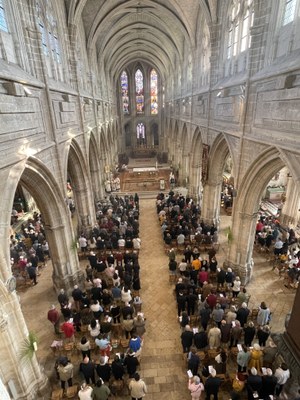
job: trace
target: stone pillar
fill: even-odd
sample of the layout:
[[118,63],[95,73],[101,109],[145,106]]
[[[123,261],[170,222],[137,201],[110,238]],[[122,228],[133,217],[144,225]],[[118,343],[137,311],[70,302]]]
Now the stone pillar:
[[201,216],[204,221],[209,223],[213,222],[219,228],[220,211],[221,195],[221,189],[222,185],[221,182],[209,181],[203,186],[203,206],[201,212]]
[[[201,165],[199,161],[198,163],[194,163],[190,164],[189,175],[189,192],[191,196],[199,201],[200,193],[200,184],[203,192],[203,188],[201,182]],[[190,154],[190,157],[192,157],[192,154]]]
[[50,226],[45,225],[45,231],[51,253],[51,259],[53,267],[53,273],[52,275],[54,288],[57,292],[62,288],[68,290],[73,289],[75,284],[81,284],[84,279],[83,273],[80,269],[80,266],[78,260],[76,243],[71,232],[69,232],[64,225]]
[[255,238],[255,227],[257,219],[257,213],[252,214],[242,213],[233,207],[232,230],[232,239],[230,243],[228,256],[227,265],[232,267],[235,272],[239,275],[243,284],[248,283],[252,275],[253,268],[254,264],[252,256],[254,240]]
[[[22,313],[16,292],[11,287],[12,293],[0,282],[1,299],[0,308],[0,341],[1,339],[0,354],[1,365],[0,372],[0,378],[7,391],[12,395],[19,400],[34,400],[38,398],[42,398],[41,393],[47,389],[48,380],[39,365],[35,354],[30,358],[21,358],[20,353],[24,341],[28,336],[28,331]],[[7,398],[1,395],[1,400]],[[6,393],[4,387],[2,392]],[[0,394],[2,389],[0,384]]]
[[294,182],[292,177],[289,174],[288,177],[286,192],[286,199],[283,206],[280,217],[281,224],[287,226],[291,225],[296,226],[298,222],[299,210],[299,195],[297,186]]
[[76,186],[73,187],[73,191],[75,199],[75,203],[78,217],[78,225],[80,229],[87,233],[91,231],[93,225],[95,224],[96,220],[94,204],[92,200],[91,190],[85,187],[80,187]]

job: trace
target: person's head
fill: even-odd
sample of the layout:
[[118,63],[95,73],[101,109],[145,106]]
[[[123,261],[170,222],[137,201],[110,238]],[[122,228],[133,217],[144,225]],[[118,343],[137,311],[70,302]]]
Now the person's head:
[[288,369],[288,367],[286,363],[282,363],[281,365],[281,369],[285,371],[289,370]]
[[242,308],[246,309],[247,307],[247,303],[243,302],[241,306]]
[[51,305],[51,310],[54,310],[56,308],[54,304]]
[[264,325],[266,326],[263,326],[263,331],[267,333],[271,332],[270,331],[270,327],[268,325]]
[[231,273],[233,271],[231,270],[233,269],[229,268],[228,267],[227,272]]
[[261,350],[260,345],[256,343],[253,345],[253,349],[258,351]]
[[114,358],[115,363],[116,362],[119,362],[120,360],[120,358],[117,354]]
[[250,371],[251,371],[251,374],[255,376],[256,374],[257,376],[257,369],[253,367],[252,367]]
[[139,381],[140,379],[140,375],[136,372],[134,375],[134,377],[135,381]]
[[185,327],[185,331],[190,331],[191,329],[190,325],[186,325]]
[[101,387],[102,385],[102,381],[100,378],[98,381],[97,379],[96,385],[97,387]]
[[254,325],[253,321],[249,321],[247,325],[248,327],[253,328],[254,326]]
[[194,384],[198,385],[200,382],[200,378],[198,376],[194,376],[193,379]]
[[218,302],[216,305],[216,309],[220,309],[221,307],[221,306]]
[[90,325],[92,329],[96,328],[97,323],[95,319],[92,319],[90,323]]
[[83,360],[84,365],[85,364],[89,363],[89,357],[86,355]]
[[267,376],[272,376],[273,373],[271,369],[269,368],[267,368],[266,371]]
[[87,342],[87,340],[85,336],[84,335],[81,339],[81,344],[86,344]]
[[101,364],[99,365],[103,365],[102,366],[106,364],[105,359],[105,357],[100,357],[99,363]]
[[260,304],[261,309],[267,309],[267,307],[265,303],[266,302],[261,302],[261,306]]

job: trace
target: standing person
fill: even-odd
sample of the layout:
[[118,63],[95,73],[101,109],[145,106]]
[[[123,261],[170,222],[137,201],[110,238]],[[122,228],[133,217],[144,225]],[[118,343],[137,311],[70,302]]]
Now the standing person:
[[238,296],[239,293],[241,288],[241,284],[240,277],[238,276],[236,276],[235,280],[233,282],[232,293],[234,298]]
[[80,312],[80,306],[82,298],[82,294],[83,294],[81,290],[78,286],[79,285],[75,285],[73,291],[72,290],[72,295],[74,302],[74,306],[76,310],[76,311]]
[[189,379],[188,386],[189,391],[190,389],[192,400],[200,400],[201,394],[204,389],[204,385],[201,382],[199,376],[194,376],[193,378]]
[[273,397],[275,393],[275,389],[278,381],[277,377],[273,375],[272,369],[268,368],[266,370],[266,375],[263,375],[262,378],[262,390],[263,398],[265,399],[269,399],[272,394]]
[[276,369],[275,374],[274,374],[278,381],[277,380],[277,385],[275,393],[276,393],[276,396],[279,396],[282,390],[285,383],[286,383],[290,376],[290,372],[286,364],[282,362],[281,366]]
[[260,398],[260,393],[262,389],[262,377],[258,375],[257,369],[253,367],[252,367],[250,371],[252,373],[248,376],[246,385],[248,394],[248,400],[254,400]]
[[92,399],[95,400],[107,400],[110,394],[111,393],[109,388],[103,383],[101,379],[99,379],[96,383],[96,385],[93,390],[92,393]]
[[123,365],[118,355],[116,355],[113,362],[112,363],[111,368],[112,374],[116,381],[117,380],[122,380],[125,373],[125,370]]
[[266,346],[266,342],[270,335],[270,329],[268,325],[264,325],[266,326],[260,327],[258,328],[257,332],[257,336],[259,343],[260,346],[264,347]]
[[242,351],[239,351],[237,355],[237,358],[238,372],[246,372],[250,356],[250,353],[245,345],[243,343],[242,347]]
[[64,357],[58,361],[57,370],[61,383],[61,387],[64,391],[65,390],[66,382],[67,382],[70,388],[73,384],[73,380],[72,382],[73,376],[74,365],[66,358]]
[[197,375],[198,374],[198,370],[200,363],[200,358],[197,354],[197,350],[195,347],[191,347],[191,349],[189,353],[188,354],[188,369],[191,370],[191,371],[193,375]]
[[224,310],[222,309],[220,304],[218,303],[217,303],[215,308],[212,312],[211,316],[214,321],[218,326],[218,328],[220,328],[222,319],[223,319],[224,314]]
[[26,265],[27,272],[29,276],[29,277],[32,281],[33,286],[34,285],[37,285],[38,281],[37,283],[36,277],[37,279],[36,266],[35,268],[31,262],[27,264]]
[[185,330],[181,335],[181,341],[183,349],[184,354],[185,353],[189,352],[191,345],[192,347],[193,339],[193,335],[194,337],[193,331],[192,331],[190,326],[188,325],[185,326]]
[[139,374],[137,373],[134,374],[134,379],[130,381],[129,386],[130,393],[132,400],[140,400],[144,397],[147,392],[147,387],[144,381],[141,379]]
[[219,388],[221,384],[221,379],[217,377],[216,376],[216,370],[213,368],[212,367],[210,374],[210,375],[207,379],[204,386],[205,387],[206,395],[206,400],[210,400],[212,394],[214,396],[214,400],[218,400],[218,396]]
[[256,330],[253,322],[251,321],[250,320],[245,328],[244,326],[244,342],[247,347],[251,347],[252,346],[252,342],[256,333]]
[[236,314],[237,314],[236,318],[240,323],[241,327],[243,328],[247,321],[250,311],[247,307],[247,303],[243,302],[241,306],[238,310]]
[[265,302],[262,302],[259,308],[258,314],[257,317],[257,324],[261,326],[263,326],[267,324],[269,322],[270,318],[270,309],[266,306]]
[[82,363],[80,363],[79,370],[82,373],[87,384],[89,384],[91,379],[91,381],[94,385],[95,383],[95,367],[94,363],[90,360],[88,356],[85,356]]
[[137,367],[139,364],[138,360],[137,359],[133,350],[129,350],[129,351],[124,360],[124,366],[127,367],[127,371],[130,378],[132,378],[136,372]]
[[60,314],[56,308],[53,304],[48,312],[47,317],[50,322],[51,322],[54,327],[55,334],[60,334],[59,326],[60,320]]
[[257,371],[261,371],[263,353],[259,345],[260,344],[255,343],[253,346],[253,348],[250,352],[250,358],[248,367],[249,367],[250,370],[253,366]]
[[220,347],[221,334],[221,330],[219,329],[215,323],[211,326],[213,327],[208,331],[208,338],[210,350],[211,349]]

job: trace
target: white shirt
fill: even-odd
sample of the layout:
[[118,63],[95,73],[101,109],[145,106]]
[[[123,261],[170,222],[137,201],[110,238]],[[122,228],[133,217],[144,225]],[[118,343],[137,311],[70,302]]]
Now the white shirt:
[[277,368],[274,375],[276,376],[278,380],[278,384],[281,385],[285,384],[288,379],[289,379],[290,375],[290,371],[288,370],[284,371],[281,367]]
[[78,392],[78,396],[80,400],[92,400],[92,393],[93,389],[92,388],[88,386],[84,391],[82,390],[81,390]]

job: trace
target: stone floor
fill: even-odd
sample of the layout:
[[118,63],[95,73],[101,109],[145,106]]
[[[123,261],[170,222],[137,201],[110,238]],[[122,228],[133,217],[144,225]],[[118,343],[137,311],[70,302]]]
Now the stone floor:
[[[148,386],[147,400],[162,399],[181,400],[190,399],[190,395],[187,389],[187,375],[180,342],[180,329],[178,324],[173,287],[169,282],[167,257],[165,253],[156,212],[154,199],[140,199],[140,236],[142,240],[142,248],[140,252],[141,278],[142,288],[140,293],[143,301],[143,311],[147,320],[147,329],[143,350],[141,366],[141,376],[146,382]],[[40,364],[48,376],[53,387],[58,386],[53,367],[54,367],[55,358],[49,346],[55,338],[52,328],[48,322],[46,317],[49,306],[53,303],[57,303],[57,297],[51,285],[51,261],[41,273],[38,285],[19,293],[22,310],[29,330],[37,333],[39,340],[37,355]],[[265,258],[258,255],[255,259],[254,275],[251,282],[248,286],[248,290],[251,295],[250,308],[256,307],[264,300],[273,312],[271,326],[272,332],[282,332],[284,328],[284,320],[293,303],[294,293],[284,287],[283,280],[278,278]],[[231,217],[225,216],[221,219],[220,249],[217,256],[220,266],[225,259],[227,250],[226,241],[223,232],[225,227],[229,225]],[[227,392],[220,394],[219,399],[227,400],[231,397]],[[115,398],[130,399],[127,395]],[[75,381],[80,382],[79,376],[76,374]],[[51,395],[43,397],[44,400],[49,399]],[[78,364],[78,360],[73,359],[73,363]],[[82,268],[87,264],[83,261]]]

